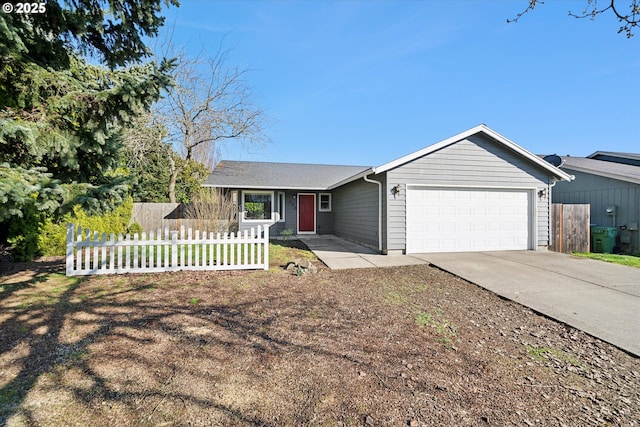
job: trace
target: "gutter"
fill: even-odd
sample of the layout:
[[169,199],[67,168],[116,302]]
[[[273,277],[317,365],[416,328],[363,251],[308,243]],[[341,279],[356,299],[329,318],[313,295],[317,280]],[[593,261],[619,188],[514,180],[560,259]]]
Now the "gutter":
[[[327,190],[332,190],[343,185],[353,181],[355,181],[368,175],[372,173],[375,173],[373,168],[368,168],[362,172],[347,178],[328,187]],[[376,181],[368,181],[371,182],[378,182]]]
[[363,178],[365,182],[373,183],[378,185],[378,200],[379,198],[378,205],[378,251],[382,253],[382,233],[381,235],[382,229],[382,194],[381,196],[382,190],[382,183],[378,181],[370,179],[365,175],[361,178]]

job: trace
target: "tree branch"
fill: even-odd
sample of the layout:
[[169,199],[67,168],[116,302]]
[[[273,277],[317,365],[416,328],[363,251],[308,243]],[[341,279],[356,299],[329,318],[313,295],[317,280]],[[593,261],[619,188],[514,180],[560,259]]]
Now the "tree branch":
[[[567,15],[580,19],[588,18],[593,20],[600,15],[610,12],[613,13],[621,24],[617,33],[624,33],[628,39],[634,36],[634,30],[640,25],[640,0],[628,0],[629,12],[628,14],[623,13],[619,7],[621,0],[610,0],[607,6],[600,8],[598,0],[586,0],[586,5],[581,13],[574,13],[570,10]],[[507,23],[513,23],[518,22],[521,17],[534,10],[538,4],[544,4],[543,0],[528,0],[527,8],[523,12],[519,13],[512,19],[507,19]]]

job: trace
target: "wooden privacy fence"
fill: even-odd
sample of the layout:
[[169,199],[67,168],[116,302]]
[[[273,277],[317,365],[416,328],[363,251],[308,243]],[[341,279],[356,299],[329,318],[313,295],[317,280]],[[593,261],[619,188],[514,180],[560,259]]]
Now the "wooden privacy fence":
[[553,240],[550,249],[557,252],[569,253],[574,252],[590,252],[590,204],[552,204],[552,236]]
[[[201,229],[205,228],[212,229],[212,226],[216,226],[215,231],[237,231],[237,221],[229,218],[218,221],[214,221],[198,217],[198,213],[193,204],[171,203],[138,203],[133,203],[132,216],[131,221],[140,225],[143,230],[152,230],[169,228],[169,230],[178,230],[183,226],[186,228]],[[205,210],[204,215],[209,213]]]
[[166,227],[163,234],[161,230],[126,236],[94,232],[77,227],[73,224],[67,224],[66,276],[104,274],[162,272],[185,270],[223,270],[260,269],[269,270],[269,226],[258,226],[257,229],[245,230],[243,234],[202,232],[188,229],[185,237],[185,229],[171,232]]

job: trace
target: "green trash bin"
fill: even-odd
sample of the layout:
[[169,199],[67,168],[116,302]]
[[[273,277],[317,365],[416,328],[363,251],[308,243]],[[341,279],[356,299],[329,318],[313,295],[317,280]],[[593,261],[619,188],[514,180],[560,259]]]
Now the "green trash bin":
[[610,227],[592,226],[591,229],[591,252],[598,253],[612,253],[614,248],[616,245],[617,227]]

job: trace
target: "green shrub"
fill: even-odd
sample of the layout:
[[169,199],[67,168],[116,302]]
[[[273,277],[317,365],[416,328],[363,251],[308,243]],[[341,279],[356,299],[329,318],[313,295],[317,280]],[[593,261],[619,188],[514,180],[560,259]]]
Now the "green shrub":
[[39,243],[39,236],[46,220],[47,214],[39,211],[32,205],[26,205],[22,212],[22,217],[13,217],[8,223],[7,241],[12,247],[11,254],[14,261],[29,261],[38,256],[43,255]]
[[92,232],[98,231],[101,236],[105,231],[108,235],[113,234],[141,232],[141,226],[135,223],[129,226],[129,222],[132,214],[133,202],[132,198],[127,198],[124,203],[118,206],[112,211],[99,216],[89,215],[79,206],[75,206],[71,212],[63,216],[61,220],[54,222],[50,220],[45,221],[42,229],[39,234],[38,245],[38,250],[42,255],[49,256],[56,256],[65,255],[66,251],[66,223],[72,223]]
[[133,222],[128,228],[127,232],[132,236],[137,233],[139,235],[141,235],[144,230],[140,224]]
[[38,241],[38,247],[43,256],[54,256],[65,255],[66,251],[66,223],[53,223],[50,218],[47,220],[42,228]]

